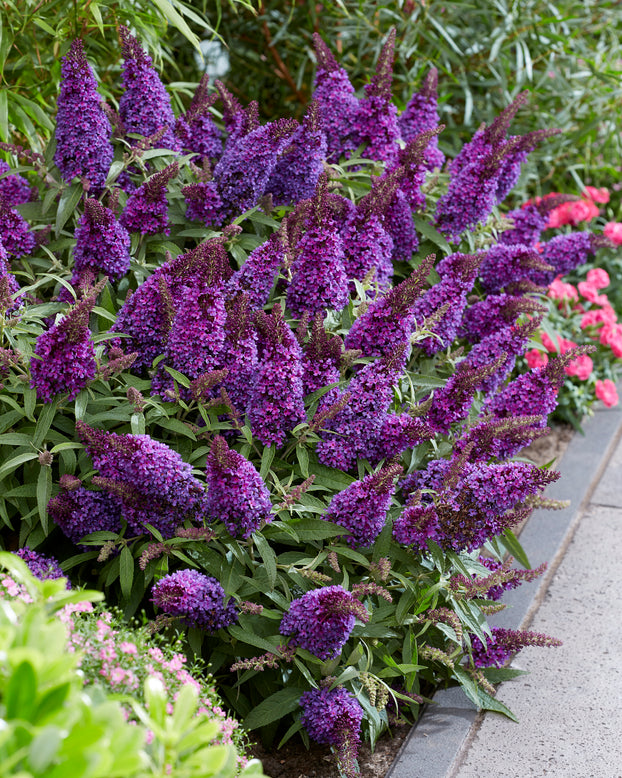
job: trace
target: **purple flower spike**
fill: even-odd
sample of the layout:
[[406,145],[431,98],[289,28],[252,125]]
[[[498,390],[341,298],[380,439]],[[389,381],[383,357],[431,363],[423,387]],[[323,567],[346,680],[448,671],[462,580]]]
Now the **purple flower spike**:
[[470,635],[473,659],[476,667],[503,667],[510,658],[526,646],[555,647],[562,645],[561,641],[541,633],[530,631],[516,630],[494,627],[485,647],[475,635]]
[[[46,556],[27,547],[23,547],[14,553],[24,561],[25,561],[31,573],[37,578],[41,580],[57,579],[66,577],[58,562],[55,558]],[[67,580],[67,588],[71,589],[71,584]]]
[[428,548],[426,542],[428,540],[438,541],[440,537],[439,530],[439,520],[433,505],[425,505],[417,503],[407,505],[401,514],[395,521],[393,527],[393,536],[397,542],[407,546],[413,546],[417,551],[427,552]]
[[213,633],[236,622],[238,618],[237,611],[232,600],[225,604],[225,592],[217,579],[205,575],[194,569],[184,569],[165,576],[152,587],[152,602],[165,613],[178,618],[187,626]]
[[19,306],[20,302],[19,298],[13,298],[19,291],[20,287],[16,278],[10,271],[10,267],[7,253],[0,239],[0,312],[11,312]]
[[305,221],[302,237],[295,247],[295,258],[291,267],[292,278],[287,289],[286,298],[287,305],[292,313],[299,319],[306,310],[312,316],[330,309],[342,310],[348,302],[348,282],[344,265],[344,253],[342,239],[333,226],[327,198],[327,178],[325,173],[321,175],[316,194],[307,209],[309,213]]
[[126,27],[120,26],[119,32],[124,60],[122,82],[125,90],[119,101],[119,112],[127,133],[133,133],[150,137],[163,128],[164,133],[160,140],[160,147],[176,151],[180,151],[180,144],[173,132],[175,121],[170,98],[155,69],[151,58],[143,49],[137,40]]
[[70,401],[95,377],[96,369],[95,350],[88,325],[90,314],[95,304],[95,296],[84,298],[66,312],[63,318],[38,337],[30,364],[31,378],[31,387],[36,389],[38,399],[45,403],[50,402],[58,394],[66,392]]
[[402,472],[402,465],[392,465],[355,482],[334,496],[322,518],[345,527],[350,533],[346,538],[347,543],[354,548],[371,546],[385,525],[387,514],[395,488],[394,478]]
[[341,359],[343,348],[343,342],[339,336],[329,336],[324,329],[322,314],[318,314],[312,324],[310,338],[304,347],[303,362],[304,373],[303,375],[304,395],[310,394],[328,385],[339,382]]
[[289,609],[283,616],[280,627],[281,635],[291,635],[290,644],[307,650],[322,660],[332,659],[338,656],[349,637],[355,624],[356,618],[367,623],[369,619],[369,613],[360,601],[351,593],[339,585],[334,585],[312,590],[290,603]]
[[58,111],[56,123],[56,150],[54,159],[65,182],[70,182],[76,177],[87,178],[94,193],[103,190],[108,172],[113,158],[113,148],[111,143],[112,127],[102,107],[102,98],[97,92],[97,83],[86,59],[82,40],[75,39],[68,53],[63,59],[61,68],[62,82],[58,103]]
[[33,250],[36,244],[35,236],[26,220],[20,215],[16,209],[12,208],[7,200],[0,193],[0,236],[5,250],[8,256],[16,258],[30,254]]
[[327,149],[326,135],[321,126],[318,103],[311,102],[302,124],[294,133],[289,144],[278,160],[266,188],[273,196],[274,203],[278,205],[294,204],[303,199],[311,198],[315,192],[319,177],[323,170]]
[[175,531],[186,519],[201,520],[206,517],[206,498],[205,487],[192,474],[192,468],[176,451],[146,435],[119,434],[96,430],[78,420],[76,427],[79,436],[100,475],[93,478],[93,483],[119,498],[122,504],[123,516],[132,530],[141,533],[145,532],[145,523],[151,524],[166,538],[172,537]]
[[[0,196],[9,206],[13,206],[29,202],[37,196],[37,191],[35,187],[31,187],[27,180],[19,174],[9,174],[0,178]],[[10,166],[5,161],[0,159],[0,175],[7,173],[11,170]]]
[[168,221],[167,183],[179,174],[179,164],[175,162],[152,176],[134,192],[129,197],[120,219],[121,224],[130,232],[138,232],[145,234],[170,233],[170,227]]
[[233,274],[227,285],[227,295],[230,296],[238,292],[243,292],[248,294],[251,305],[258,308],[264,306],[267,302],[279,271],[285,260],[285,250],[279,233],[273,233],[265,242],[253,250],[242,267]]
[[256,314],[256,325],[259,333],[258,346],[258,364],[256,376],[251,392],[248,408],[248,417],[253,434],[266,446],[274,444],[278,447],[284,444],[288,432],[305,420],[302,377],[303,373],[301,349],[290,327],[284,319],[280,306],[274,305],[271,315],[259,310]]
[[207,496],[207,509],[211,516],[222,521],[231,535],[245,539],[271,519],[271,506],[270,493],[256,469],[247,459],[228,447],[227,443],[223,437],[215,436],[207,460],[206,468]]
[[175,133],[182,145],[182,150],[193,152],[199,155],[201,160],[213,160],[219,158],[222,153],[222,139],[220,131],[210,116],[209,109],[216,100],[218,96],[216,92],[208,93],[209,77],[204,73],[197,87],[188,111],[177,119],[175,126]]
[[[78,488],[62,492],[50,500],[47,507],[50,516],[66,537],[76,544],[87,535],[97,531],[108,531],[117,533],[121,531],[121,502],[115,496],[102,492],[91,491],[79,485]],[[84,550],[92,550],[91,546],[84,546]]]
[[365,86],[365,96],[359,103],[357,111],[353,119],[353,131],[355,138],[355,146],[366,143],[365,157],[384,162],[390,166],[396,162],[399,149],[400,130],[398,125],[397,108],[392,102],[391,84],[396,31],[392,28],[379,56],[375,73],[369,84]]
[[546,276],[552,272],[552,267],[544,261],[543,257],[535,248],[531,248],[527,245],[499,243],[490,248],[482,261],[479,272],[483,287],[489,292],[496,292],[513,284],[530,279],[534,280],[539,277]]
[[224,219],[233,218],[256,205],[263,194],[276,167],[278,157],[289,144],[298,124],[292,119],[280,119],[264,126],[259,127],[238,140],[232,148],[228,143],[222,156],[214,169],[214,179],[222,204],[222,214]]
[[339,66],[329,49],[319,35],[315,32],[313,39],[317,62],[317,68],[313,98],[318,103],[322,126],[327,138],[327,162],[337,164],[342,155],[348,156],[358,145],[353,136],[353,124],[358,108],[358,101],[354,93],[354,89],[345,70]]
[[333,689],[319,688],[303,693],[300,698],[300,704],[302,708],[301,721],[311,738],[321,744],[333,746],[336,752],[340,770],[346,778],[355,778],[359,773],[356,760],[360,741],[360,728],[363,715],[363,710],[356,698],[343,687],[339,686]]
[[[399,116],[398,121],[402,137],[407,144],[420,134],[428,130],[437,130],[439,123],[437,85],[438,87],[438,72],[436,68],[432,67],[424,79],[420,91],[413,94],[408,103],[403,113]],[[425,150],[425,166],[430,170],[443,167],[445,159],[444,153],[438,148],[438,140],[435,133],[428,140]]]
[[122,277],[129,270],[130,264],[129,251],[131,240],[127,230],[117,221],[113,212],[93,198],[86,198],[84,205],[84,212],[75,233],[74,262],[75,260],[74,276],[79,276],[86,270],[91,270],[95,273],[101,272],[113,280]]
[[200,221],[206,226],[210,226],[218,224],[222,221],[221,214],[222,204],[214,182],[209,181],[191,184],[184,186],[181,190],[187,205],[186,214],[186,219],[193,221]]

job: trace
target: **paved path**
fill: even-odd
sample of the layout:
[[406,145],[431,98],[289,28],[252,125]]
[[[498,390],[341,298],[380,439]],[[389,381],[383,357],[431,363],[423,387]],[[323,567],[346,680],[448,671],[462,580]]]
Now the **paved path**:
[[586,424],[586,437],[575,436],[561,464],[562,477],[551,496],[560,497],[569,492],[574,502],[561,528],[554,513],[538,512],[526,527],[524,544],[534,567],[544,558],[551,562],[548,578],[529,592],[518,593],[524,586],[504,598],[512,604],[511,594],[516,596],[514,607],[503,612],[500,625],[527,628],[561,638],[562,648],[525,648],[512,663],[530,674],[502,684],[497,695],[520,719],[518,724],[496,714],[477,714],[456,689],[441,693],[438,708],[429,708],[429,713],[415,729],[386,778],[525,778],[545,776],[555,778],[622,778],[622,411],[601,411]]

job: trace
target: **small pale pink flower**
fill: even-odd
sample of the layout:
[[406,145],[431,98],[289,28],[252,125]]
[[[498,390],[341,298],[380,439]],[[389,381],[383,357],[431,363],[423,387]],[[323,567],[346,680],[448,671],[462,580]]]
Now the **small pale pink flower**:
[[622,223],[618,222],[608,222],[605,226],[603,230],[604,235],[616,245],[622,245]]
[[525,353],[525,357],[528,365],[531,369],[540,368],[544,366],[548,363],[548,355],[538,349],[535,348],[530,350]]
[[608,189],[604,187],[598,188],[591,186],[586,186],[582,196],[596,203],[607,204],[610,199],[610,195]]
[[610,278],[607,272],[601,268],[591,268],[587,274],[587,283],[597,289],[602,289],[610,285]]
[[584,381],[588,379],[593,370],[593,361],[588,355],[580,355],[564,368],[565,373],[570,376],[575,376],[580,380]]
[[133,655],[137,655],[137,646],[133,643],[124,641],[120,643],[120,650],[124,653]]
[[619,401],[617,390],[615,385],[611,379],[596,380],[595,391],[596,397],[604,403],[608,407],[612,407],[618,404],[618,399]]

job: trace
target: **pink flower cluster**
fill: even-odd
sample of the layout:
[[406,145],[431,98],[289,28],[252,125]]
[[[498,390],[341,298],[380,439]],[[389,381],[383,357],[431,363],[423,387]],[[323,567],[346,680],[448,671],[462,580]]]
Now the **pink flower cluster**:
[[[546,228],[557,228],[566,225],[575,226],[582,222],[589,222],[600,214],[597,203],[606,204],[609,200],[609,193],[607,188],[585,187],[582,198],[570,200],[559,205],[550,211]],[[547,197],[558,197],[560,193],[550,193]]]

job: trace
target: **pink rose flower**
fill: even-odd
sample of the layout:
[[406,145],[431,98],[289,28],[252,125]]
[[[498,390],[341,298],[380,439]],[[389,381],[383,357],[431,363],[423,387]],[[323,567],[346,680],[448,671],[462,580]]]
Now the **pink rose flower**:
[[583,381],[587,380],[593,371],[593,361],[588,355],[580,355],[564,368],[565,373],[570,376],[575,376]]
[[532,369],[540,368],[544,366],[548,363],[548,354],[539,350],[535,348],[526,352],[525,356],[528,366]]
[[612,407],[618,404],[618,393],[615,385],[611,379],[596,380],[595,391],[596,397],[604,403],[608,407]]
[[598,288],[587,281],[578,282],[578,289],[580,294],[586,299],[594,304],[603,305],[608,304],[608,297],[605,295],[598,295]]
[[598,290],[606,287],[610,284],[610,278],[607,272],[601,268],[593,268],[588,271],[587,276],[587,283]]
[[559,276],[548,287],[547,295],[552,299],[559,300],[561,301],[567,299],[574,300],[578,300],[578,293],[576,289],[572,284],[563,282]]
[[591,200],[578,200],[570,203],[570,225],[576,225],[582,222],[587,222],[598,216],[600,212],[597,206]]
[[616,245],[622,245],[622,223],[618,222],[608,222],[605,226],[603,231],[604,235]]

